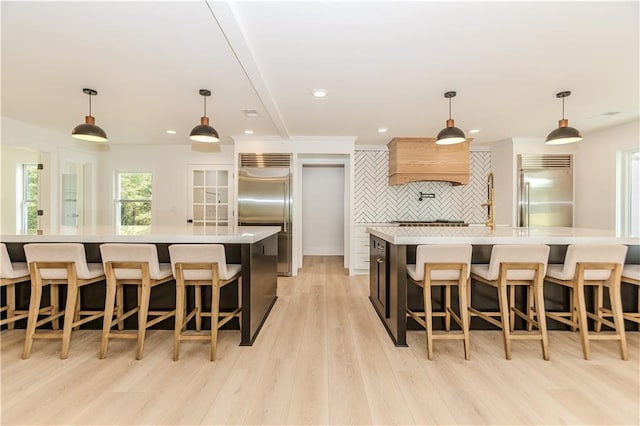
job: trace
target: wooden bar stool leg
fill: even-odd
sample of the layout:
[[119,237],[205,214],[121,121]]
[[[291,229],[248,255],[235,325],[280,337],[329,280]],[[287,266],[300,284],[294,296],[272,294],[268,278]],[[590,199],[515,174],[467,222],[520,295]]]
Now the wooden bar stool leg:
[[184,322],[185,306],[185,286],[183,282],[176,281],[176,312],[175,316],[174,337],[174,343],[173,360],[178,361],[179,357],[180,343],[182,331],[184,327],[183,322]]
[[583,356],[585,360],[589,360],[590,358],[588,321],[587,320],[584,287],[582,276],[580,276],[577,280],[574,291],[574,302],[577,309],[578,327],[580,334],[581,343],[583,351]]
[[[80,318],[81,302],[81,288],[78,288],[77,298],[76,299],[74,315],[73,322],[75,323],[79,321],[81,317]],[[75,330],[79,330],[81,326],[76,326],[72,328]]]
[[[546,319],[546,313],[544,305],[543,282],[542,282],[537,285],[532,286],[531,292],[533,293],[533,304],[535,305],[535,309],[538,327],[542,337],[541,342],[543,355],[543,359],[547,361],[549,360],[548,342],[548,337]],[[530,314],[531,319],[533,320],[533,314]]]
[[514,312],[515,306],[516,291],[516,286],[512,285],[508,285],[509,293],[508,300],[509,298],[509,321],[510,331],[512,334],[515,330],[515,310]]
[[67,288],[67,299],[63,324],[61,359],[67,359],[71,338],[71,334],[74,322],[76,306],[77,306],[76,300],[78,300],[79,292],[77,282],[72,282],[76,280],[69,279],[69,282]]
[[451,286],[447,285],[445,287],[445,301],[444,305],[445,319],[445,331],[449,332],[450,330],[451,320],[451,316],[449,310],[451,307]]
[[616,332],[619,338],[619,345],[622,360],[628,360],[626,336],[624,325],[624,320],[622,310],[621,293],[620,282],[612,278],[610,282],[614,281],[609,288],[609,295],[612,311],[614,323],[616,327]]
[[124,297],[123,293],[124,291],[124,287],[122,284],[118,284],[115,289],[116,301],[117,310],[116,308],[117,329],[120,331],[124,330],[124,323],[121,319],[124,313]]
[[499,282],[498,292],[500,309],[502,323],[504,346],[505,353],[506,359],[511,360],[511,347],[509,313],[509,304],[507,290],[506,278],[501,278]]
[[[59,289],[57,284],[49,284],[50,294],[50,300],[52,308],[51,314],[54,315],[59,312]],[[59,320],[60,319],[56,318],[51,322],[53,330],[59,330]]]
[[[569,294],[569,312],[571,313],[570,317],[573,324],[577,324],[578,322],[578,313],[577,309],[578,309],[576,301],[577,299],[575,294],[576,290],[575,288],[568,288]],[[578,327],[575,325],[570,326],[570,330],[574,332],[578,330]]]
[[[10,284],[6,286],[6,295],[7,315],[7,319],[11,318],[15,316],[15,284]],[[9,330],[14,329],[15,321],[7,322],[7,326]]]
[[459,306],[460,314],[462,325],[465,359],[468,360],[470,359],[470,349],[469,326],[469,316],[467,296],[467,287],[470,285],[467,279],[461,278],[459,285]]
[[29,358],[33,343],[33,336],[34,336],[39,313],[42,294],[42,279],[37,275],[31,282],[31,292],[25,341],[22,358],[27,359]]
[[[594,286],[595,300],[595,314],[599,319],[603,318],[603,312],[602,310],[604,306],[603,286],[601,285]],[[602,328],[602,323],[600,320],[596,320],[595,325],[595,331],[600,332]],[[610,299],[611,301],[611,295],[609,295]]]
[[425,318],[426,346],[427,344],[427,356],[429,360],[433,360],[433,345],[432,314],[431,287],[428,279],[425,277],[424,281],[423,294],[423,298]]
[[149,309],[150,293],[151,288],[147,280],[143,279],[143,283],[139,288],[140,297],[139,302],[138,329],[136,359],[139,360],[143,358],[144,343],[146,334],[148,313]]
[[195,289],[195,306],[196,312],[195,317],[196,331],[201,331],[202,315],[202,288],[200,285],[196,285],[194,291]]
[[533,331],[533,322],[538,314],[536,298],[539,296],[537,294],[538,286],[533,283],[526,287],[527,311],[527,315],[532,320],[527,322],[527,331]]
[[218,282],[215,282],[212,288],[212,300],[211,323],[211,347],[210,360],[215,361],[217,345],[218,330],[219,314],[220,288]]
[[107,352],[109,336],[111,330],[114,312],[114,305],[118,289],[122,289],[122,285],[110,284],[107,279],[105,302],[105,313],[103,319],[103,326],[101,340],[100,359],[104,359]]

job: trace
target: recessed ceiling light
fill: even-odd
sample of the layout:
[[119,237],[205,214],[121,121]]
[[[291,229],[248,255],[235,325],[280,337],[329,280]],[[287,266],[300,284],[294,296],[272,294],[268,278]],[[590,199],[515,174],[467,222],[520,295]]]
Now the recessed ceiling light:
[[251,130],[245,130],[244,133],[249,135],[255,133]]
[[312,91],[313,96],[318,98],[322,98],[327,96],[327,91],[323,89],[316,89]]
[[469,130],[469,132],[470,133],[474,134],[479,132],[481,130],[477,129],[473,129]]
[[169,134],[176,134],[176,131],[174,130],[166,130],[166,133]]
[[384,133],[388,131],[388,128],[378,128],[377,132],[378,131],[380,133]]

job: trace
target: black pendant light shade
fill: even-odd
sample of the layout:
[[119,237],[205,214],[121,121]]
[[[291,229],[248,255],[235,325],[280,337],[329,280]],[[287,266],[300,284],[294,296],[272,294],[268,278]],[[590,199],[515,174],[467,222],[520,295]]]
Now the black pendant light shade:
[[204,89],[200,89],[198,93],[204,97],[204,113],[201,119],[201,124],[194,127],[190,134],[190,139],[197,142],[212,143],[219,142],[219,137],[218,133],[214,128],[209,125],[209,119],[206,115],[206,97],[211,96],[211,91]]
[[82,140],[94,142],[106,142],[108,139],[105,131],[95,124],[95,119],[91,114],[91,97],[97,95],[97,91],[85,87],[82,92],[89,95],[89,115],[85,116],[85,123],[80,124],[73,129],[72,133],[72,137]]
[[451,117],[451,98],[456,96],[456,91],[449,91],[444,94],[445,98],[449,99],[449,118],[446,122],[446,127],[438,133],[436,140],[436,144],[442,145],[455,144],[463,142],[467,139],[463,131],[454,125],[454,121]]
[[548,134],[546,140],[546,144],[551,145],[556,145],[572,143],[582,140],[582,137],[580,133],[577,129],[568,126],[568,120],[564,118],[564,98],[569,96],[572,92],[568,91],[564,91],[556,94],[556,97],[562,99],[562,118],[559,122],[559,127]]

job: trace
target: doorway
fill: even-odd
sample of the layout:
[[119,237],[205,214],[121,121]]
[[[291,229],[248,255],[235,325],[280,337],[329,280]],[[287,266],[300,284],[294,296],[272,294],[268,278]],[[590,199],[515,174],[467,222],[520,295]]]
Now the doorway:
[[302,168],[302,255],[329,256],[345,256],[345,167],[341,164],[305,164]]

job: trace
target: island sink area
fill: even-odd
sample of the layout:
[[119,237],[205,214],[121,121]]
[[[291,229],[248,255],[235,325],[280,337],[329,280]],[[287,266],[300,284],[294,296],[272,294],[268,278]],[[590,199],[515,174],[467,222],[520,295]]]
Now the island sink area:
[[[393,342],[398,346],[407,346],[406,331],[418,327],[412,319],[407,319],[407,306],[418,311],[422,306],[421,296],[414,289],[407,286],[407,264],[415,263],[416,247],[421,244],[472,244],[472,263],[489,263],[492,246],[499,244],[545,244],[550,245],[549,264],[563,264],[567,247],[571,244],[623,244],[628,246],[625,264],[640,264],[640,238],[620,235],[610,230],[560,227],[519,228],[513,227],[497,227],[494,231],[484,226],[410,226],[406,227],[390,226],[373,226],[367,228],[370,238],[370,300]],[[545,287],[545,304],[555,308],[568,308],[569,302],[567,292]],[[622,301],[625,309],[637,310],[637,294],[630,288],[622,287]],[[490,298],[476,286],[472,286],[473,290],[471,298],[485,304]],[[482,328],[485,324],[471,320],[471,328]],[[548,328],[559,328],[557,324],[550,324]],[[498,308],[489,305],[484,308]],[[456,305],[456,299],[451,304]]]

